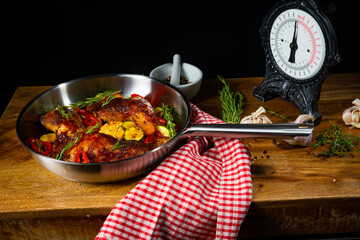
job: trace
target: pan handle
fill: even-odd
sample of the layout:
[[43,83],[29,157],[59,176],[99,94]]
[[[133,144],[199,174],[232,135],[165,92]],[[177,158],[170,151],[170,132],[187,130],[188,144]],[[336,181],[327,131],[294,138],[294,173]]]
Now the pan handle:
[[214,137],[241,138],[293,138],[299,136],[305,137],[310,135],[313,131],[314,127],[314,123],[285,123],[283,124],[193,124],[188,127],[182,134],[183,137],[193,136]]

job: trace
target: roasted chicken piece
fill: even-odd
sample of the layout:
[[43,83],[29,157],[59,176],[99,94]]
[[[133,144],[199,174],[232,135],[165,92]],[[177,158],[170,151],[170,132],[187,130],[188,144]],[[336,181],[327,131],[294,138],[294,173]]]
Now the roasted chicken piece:
[[127,159],[143,154],[151,150],[157,146],[135,141],[121,141],[117,144],[117,148],[114,149],[115,144],[117,143],[117,139],[111,136],[104,134],[94,132],[89,134],[83,135],[81,139],[74,144],[64,155],[63,160],[71,162],[79,162],[84,163],[86,158],[90,163],[109,162]]
[[[85,131],[85,127],[81,118],[79,114],[72,110],[65,107],[61,107],[61,109],[56,108],[50,111],[44,115],[40,117],[40,121],[44,127],[51,131],[55,132],[57,136],[64,134],[65,135],[71,138],[73,138],[80,134],[80,133]],[[62,111],[62,113],[59,112]]]
[[128,120],[132,120],[143,130],[145,135],[150,135],[155,132],[155,128],[157,124],[157,119],[153,108],[147,100],[138,98],[133,98],[129,99],[114,99],[108,104],[102,107],[102,103],[98,103],[87,107],[87,111],[91,113],[96,117],[106,122],[122,122]]

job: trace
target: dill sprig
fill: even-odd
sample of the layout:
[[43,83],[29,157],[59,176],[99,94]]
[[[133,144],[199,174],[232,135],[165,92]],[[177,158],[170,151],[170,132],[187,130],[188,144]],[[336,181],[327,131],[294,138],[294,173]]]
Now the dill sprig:
[[233,92],[230,88],[230,86],[225,80],[222,76],[218,75],[218,79],[224,84],[224,87],[220,90],[219,91],[222,109],[222,120],[223,120],[228,123],[239,123],[241,119],[241,115],[243,111],[242,107],[244,104],[244,97],[239,91]]
[[81,108],[95,104],[100,102],[103,101],[102,106],[102,107],[106,105],[111,101],[117,97],[116,93],[119,93],[119,91],[113,91],[109,90],[111,91],[105,91],[101,93],[98,93],[95,97],[89,98],[84,99],[86,100],[75,102],[77,103],[71,103],[70,106],[74,109],[77,107]]
[[352,152],[353,150],[359,152],[360,150],[357,146],[360,141],[360,137],[356,137],[350,134],[345,134],[340,126],[336,126],[331,120],[332,127],[324,130],[315,137],[316,143],[312,144],[313,149],[317,148],[321,146],[327,146],[329,150],[316,154],[319,157],[330,157],[334,156],[343,157],[348,153]]

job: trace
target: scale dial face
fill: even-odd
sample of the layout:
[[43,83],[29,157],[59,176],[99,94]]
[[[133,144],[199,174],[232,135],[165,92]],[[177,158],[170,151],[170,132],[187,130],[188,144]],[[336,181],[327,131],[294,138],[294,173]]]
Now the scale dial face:
[[317,74],[321,68],[324,62],[326,50],[325,40],[321,28],[315,19],[308,13],[299,9],[288,9],[279,14],[273,23],[270,33],[270,46],[273,57],[278,67],[287,75],[297,80],[305,80],[310,78]]

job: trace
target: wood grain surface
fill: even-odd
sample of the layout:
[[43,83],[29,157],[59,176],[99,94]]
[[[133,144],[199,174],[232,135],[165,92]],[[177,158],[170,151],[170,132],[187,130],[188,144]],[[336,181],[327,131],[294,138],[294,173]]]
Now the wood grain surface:
[[[240,237],[255,236],[350,232],[360,231],[360,152],[342,158],[334,157],[326,159],[318,158],[309,148],[293,147],[278,139],[252,139],[244,141],[252,154],[253,202],[239,234]],[[49,86],[18,87],[0,120],[0,234],[6,239],[43,239],[51,239],[52,236],[89,239],[93,238],[107,215],[118,201],[126,195],[143,177],[111,184],[87,184],[69,181],[46,170],[35,161],[17,138],[15,127],[17,116],[25,105],[34,97],[49,88]],[[355,98],[360,98],[360,73],[330,75],[324,83],[318,107],[323,116],[322,122],[314,130],[320,131],[331,126],[330,120],[342,128],[344,132],[360,137],[360,129],[349,129],[341,119],[342,112],[349,107]],[[242,92],[246,99],[243,116],[255,111],[260,106],[285,114],[293,120],[301,113],[292,102],[286,102],[277,97],[264,103],[252,96],[252,88],[261,83],[262,78],[240,78],[226,79],[230,84],[232,89]],[[218,79],[205,79],[198,95],[192,102],[205,111],[217,117],[221,118],[221,107],[218,91],[222,86]],[[281,122],[280,118],[271,115],[272,122]],[[56,228],[57,224],[64,226],[67,230]]]

